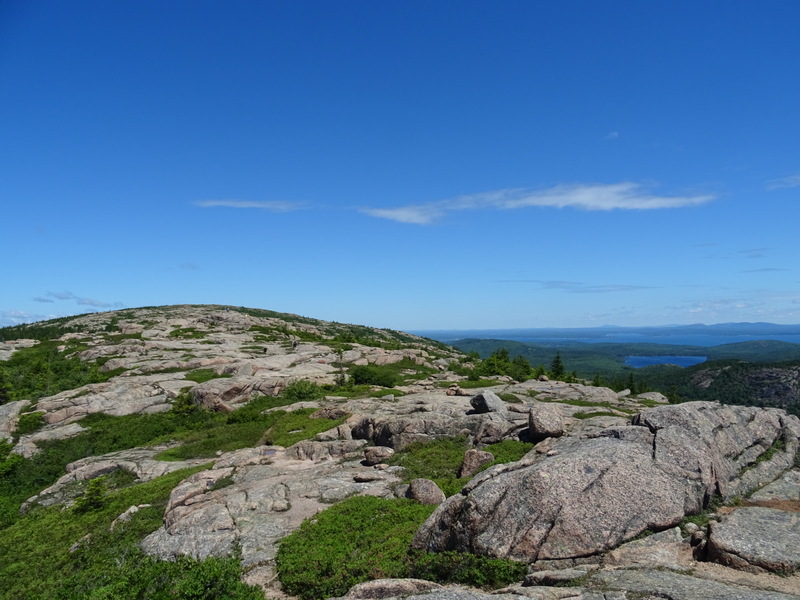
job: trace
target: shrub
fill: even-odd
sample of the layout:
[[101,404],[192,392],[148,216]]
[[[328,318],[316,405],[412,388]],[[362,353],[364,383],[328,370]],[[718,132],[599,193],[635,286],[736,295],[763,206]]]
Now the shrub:
[[202,383],[217,378],[228,378],[233,376],[230,374],[217,374],[213,369],[208,368],[204,369],[197,369],[189,372],[185,375],[185,379],[191,381],[198,383]]
[[455,438],[443,438],[430,442],[416,442],[397,452],[388,460],[389,464],[402,466],[404,469],[402,473],[403,481],[407,482],[417,478],[432,479],[442,490],[447,497],[459,492],[466,481],[458,478],[458,472],[463,461],[464,454],[467,448],[467,440],[463,436]]
[[43,410],[20,415],[15,433],[16,438],[23,435],[28,435],[37,431],[45,425]]
[[488,589],[496,589],[524,579],[527,573],[528,565],[524,563],[511,560],[478,556],[473,554],[450,551],[438,553],[415,552],[411,555],[409,577],[430,580],[442,583],[460,584]]
[[281,541],[277,556],[278,572],[284,591],[305,600],[311,600],[344,595],[349,588],[358,583],[372,579],[408,576],[407,550],[415,531],[431,513],[435,507],[403,499],[387,500],[369,496],[357,496],[336,504],[303,523],[300,528]]
[[322,397],[324,393],[322,388],[315,382],[307,380],[298,380],[288,384],[281,394],[281,398],[289,401],[289,403],[314,400]]
[[503,440],[497,443],[486,446],[484,450],[492,453],[495,457],[494,461],[485,466],[485,468],[498,464],[503,464],[518,461],[533,448],[534,444],[522,442],[517,440]]
[[100,372],[97,363],[85,362],[74,356],[68,357],[62,352],[58,352],[57,342],[43,341],[33,347],[19,349],[6,361],[0,362],[0,405],[6,401],[25,400],[34,400],[63,391],[77,388],[87,384],[106,381],[120,371]]
[[101,476],[89,481],[84,494],[76,499],[73,510],[78,513],[84,513],[102,508],[105,504],[105,499],[107,492],[107,488],[105,484],[105,478]]
[[284,591],[305,600],[312,600],[343,595],[355,584],[372,579],[416,577],[446,583],[456,583],[487,588],[494,588],[524,579],[528,565],[507,560],[481,557],[465,553],[447,552],[436,554],[421,552],[409,553],[409,547],[415,531],[435,508],[404,499],[387,500],[369,496],[356,496],[330,507],[305,523],[281,542],[277,556],[278,572]]
[[353,367],[350,371],[351,381],[356,385],[375,385],[388,388],[392,388],[401,383],[401,376],[393,369],[387,368],[388,365],[379,366],[377,365],[360,365]]

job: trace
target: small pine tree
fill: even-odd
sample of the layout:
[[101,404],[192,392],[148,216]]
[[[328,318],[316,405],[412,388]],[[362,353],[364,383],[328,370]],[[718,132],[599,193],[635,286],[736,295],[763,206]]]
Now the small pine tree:
[[560,380],[564,378],[565,372],[565,368],[560,355],[560,352],[557,352],[551,364],[550,369],[550,374],[553,379]]
[[105,477],[101,476],[89,481],[85,493],[80,497],[76,499],[74,506],[74,510],[79,513],[84,513],[101,508],[105,503],[106,499],[107,489],[105,482]]

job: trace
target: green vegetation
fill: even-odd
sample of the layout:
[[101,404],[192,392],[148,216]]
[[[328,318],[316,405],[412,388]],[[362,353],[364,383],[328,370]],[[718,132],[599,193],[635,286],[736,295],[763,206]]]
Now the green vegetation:
[[43,341],[33,347],[19,349],[6,361],[0,362],[0,404],[11,401],[22,400],[34,400],[88,384],[106,381],[122,371],[101,372],[97,363],[83,361],[74,356],[67,357],[67,352],[59,352],[57,342]]
[[0,444],[0,530],[16,521],[21,503],[51,484],[64,473],[66,465],[81,458],[137,447],[173,442],[180,445],[163,452],[158,457],[163,460],[177,460],[214,457],[218,451],[229,451],[264,443],[287,446],[338,425],[342,420],[310,419],[313,408],[289,413],[279,410],[261,414],[264,410],[292,404],[296,399],[283,397],[274,398],[266,397],[258,398],[229,414],[211,412],[200,408],[192,402],[188,394],[184,392],[175,401],[172,410],[166,413],[131,415],[116,417],[100,414],[91,414],[78,422],[89,430],[72,438],[41,444],[41,452],[27,460],[9,453],[11,446]]
[[[800,403],[792,393],[775,382],[765,384],[763,373],[768,369],[795,369],[800,367],[800,360],[775,363],[771,362],[759,363],[730,359],[710,361],[684,368],[668,365],[661,365],[646,367],[638,370],[641,378],[653,388],[662,392],[674,402],[697,400],[749,406],[769,406],[781,408],[800,417]],[[704,380],[709,384],[701,386],[697,383]]]
[[342,595],[355,584],[372,579],[394,577],[414,577],[490,588],[499,587],[523,578],[528,566],[510,561],[449,552],[440,554],[410,553],[409,548],[414,532],[431,513],[435,507],[402,499],[388,500],[367,496],[357,496],[336,504],[309,520],[282,541],[277,556],[279,576],[284,590],[305,600],[313,600]]
[[34,411],[36,412],[24,413],[19,416],[16,430],[14,433],[15,440],[16,439],[23,435],[28,435],[37,431],[45,425],[44,415],[44,411]]
[[359,365],[351,367],[349,371],[351,382],[355,385],[375,385],[388,388],[392,388],[409,380],[416,380],[424,378],[433,373],[434,369],[417,364],[409,358],[404,358],[396,363],[385,365]]
[[528,443],[515,440],[510,440],[506,439],[494,444],[487,445],[483,450],[490,452],[494,455],[495,459],[490,463],[484,466],[484,470],[492,466],[499,464],[504,464],[517,461],[527,454],[533,447],[533,443]]
[[208,331],[202,331],[195,328],[189,327],[184,328],[178,328],[170,332],[169,336],[172,337],[187,339],[200,339],[204,338],[208,335]]
[[[182,557],[175,561],[161,561],[145,555],[139,546],[140,540],[160,526],[167,499],[174,486],[189,475],[206,467],[178,471],[123,490],[107,492],[102,481],[88,486],[96,497],[86,509],[74,509],[67,518],[59,507],[34,510],[4,530],[0,539],[0,600],[36,600],[43,598],[70,600],[77,598],[130,600],[146,598],[155,600],[198,599],[263,600],[260,590],[240,583],[241,570],[237,558],[197,560]],[[129,507],[142,504],[153,505],[139,510],[128,523],[122,523],[110,529],[111,522]]]
[[0,342],[22,339],[47,340],[57,339],[66,333],[73,333],[81,331],[80,327],[70,323],[84,314],[78,316],[62,317],[34,323],[11,326],[0,328]]
[[403,467],[402,477],[405,483],[417,478],[423,478],[433,480],[448,497],[459,492],[467,480],[458,478],[458,472],[463,461],[465,451],[469,448],[466,437],[444,438],[430,442],[416,442],[395,453],[387,462],[392,465],[398,465]]
[[[430,479],[436,483],[448,497],[459,492],[469,479],[459,479],[458,474],[466,451],[469,447],[467,438],[462,436],[455,438],[443,438],[429,442],[416,442],[397,452],[386,462],[404,467],[402,474],[403,481],[407,483],[413,479],[420,478]],[[502,464],[518,460],[532,448],[533,444],[512,440],[505,440],[499,443],[488,445],[483,449],[495,455],[495,460],[484,467],[484,469],[497,464]]]
[[303,401],[309,401],[321,398],[324,394],[324,390],[317,383],[307,380],[297,380],[287,385],[281,393],[281,397],[291,403]]
[[229,378],[233,376],[230,374],[218,374],[212,369],[207,368],[205,369],[197,369],[189,372],[185,375],[185,379],[198,383],[202,383],[217,378]]
[[[519,353],[512,357],[508,349],[502,345],[498,345],[485,359],[481,360],[477,351],[471,350],[461,362],[451,362],[450,369],[454,372],[468,378],[467,382],[458,382],[463,387],[482,387],[478,385],[472,385],[468,382],[491,381],[491,385],[497,385],[496,380],[486,379],[496,376],[507,376],[516,381],[520,382],[546,375],[553,379],[570,382],[577,382],[577,375],[573,372],[566,372],[564,365],[558,352],[552,360],[550,370],[546,369],[543,365],[532,367],[530,361],[524,355]],[[487,340],[469,340],[477,342],[494,342]]]

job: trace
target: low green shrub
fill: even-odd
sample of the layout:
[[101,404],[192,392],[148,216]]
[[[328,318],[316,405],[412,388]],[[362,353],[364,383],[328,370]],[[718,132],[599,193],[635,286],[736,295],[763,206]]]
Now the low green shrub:
[[518,461],[533,448],[534,444],[523,442],[516,440],[503,440],[500,442],[491,444],[482,449],[486,451],[490,452],[494,455],[495,459],[484,467],[484,469],[497,464],[503,464]]
[[197,369],[189,372],[185,375],[185,379],[199,383],[203,383],[212,379],[219,378],[228,378],[232,377],[232,374],[217,374],[215,370],[207,368],[205,369]]
[[287,400],[291,403],[303,401],[309,401],[321,398],[324,394],[324,390],[316,382],[301,379],[290,383],[285,387],[281,393],[281,398]]
[[84,494],[76,499],[72,509],[78,513],[85,513],[93,510],[97,510],[103,507],[105,503],[108,490],[105,484],[105,478],[101,476],[89,481],[86,487]]
[[17,427],[15,431],[15,438],[19,438],[20,436],[32,434],[42,428],[45,424],[44,416],[45,412],[43,411],[37,411],[20,415],[18,419]]
[[372,579],[416,577],[444,583],[455,583],[486,588],[497,588],[524,579],[528,565],[507,560],[481,557],[464,553],[448,552],[433,554],[422,552],[409,552],[410,543],[416,530],[435,508],[405,499],[388,500],[369,496],[356,496],[339,503],[311,518],[281,542],[277,556],[278,573],[284,591],[305,600],[313,600],[342,595],[355,584]]
[[268,415],[275,415],[275,422],[264,434],[263,443],[288,447],[301,440],[312,438],[317,434],[342,424],[345,419],[309,418],[317,409],[310,408],[289,412],[277,411]]
[[[150,481],[104,495],[102,504],[89,511],[73,511],[67,519],[58,507],[33,510],[20,518],[0,535],[0,600],[36,600],[43,598],[58,600],[91,599],[118,600],[195,600],[199,599],[264,600],[261,591],[241,583],[241,569],[238,558],[197,560],[183,557],[173,561],[161,561],[144,554],[139,544],[144,537],[161,526],[165,506],[171,490],[184,478],[209,466],[177,471]],[[122,523],[110,530],[111,522],[131,505],[151,504],[138,511],[128,523]]]
[[34,400],[88,384],[106,381],[119,373],[119,371],[101,372],[97,363],[83,361],[75,356],[67,356],[67,352],[59,352],[58,343],[53,341],[43,341],[33,347],[18,349],[7,361],[0,361],[0,404],[8,401],[25,400]]
[[388,365],[358,365],[350,369],[350,378],[355,385],[375,385],[387,388],[392,388],[401,383],[401,376],[397,371],[388,367]]
[[480,379],[470,380],[466,380],[457,382],[461,388],[466,389],[471,389],[496,386],[501,384],[501,382],[495,379],[486,379],[482,378]]
[[458,472],[463,461],[464,453],[468,449],[466,437],[461,436],[456,438],[443,438],[429,442],[416,442],[395,453],[387,462],[392,465],[398,465],[403,467],[402,478],[405,483],[417,478],[423,478],[433,480],[448,497],[459,492],[466,481],[458,478]]
[[408,548],[415,531],[432,512],[434,507],[403,499],[389,500],[368,496],[356,496],[334,505],[302,524],[300,528],[282,540],[277,555],[277,567],[283,590],[304,600],[311,600],[344,595],[349,588],[358,583],[376,578],[405,577],[408,572]]
[[529,566],[525,563],[504,559],[479,556],[469,553],[447,551],[439,553],[414,552],[410,557],[410,565],[408,577],[429,580],[445,584],[457,584],[488,589],[497,589],[524,580]]
[[579,419],[587,419],[595,417],[605,416],[614,417],[619,417],[620,415],[616,413],[607,411],[596,411],[594,412],[577,412],[573,414],[573,417]]
[[500,399],[508,403],[523,403],[516,394],[510,393],[501,393],[497,395]]

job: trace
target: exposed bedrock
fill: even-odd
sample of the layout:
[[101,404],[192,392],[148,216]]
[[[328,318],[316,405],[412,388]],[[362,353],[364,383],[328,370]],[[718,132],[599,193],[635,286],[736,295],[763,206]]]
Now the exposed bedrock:
[[460,493],[445,500],[417,532],[413,547],[435,551],[456,550],[526,561],[583,557],[607,551],[649,529],[658,530],[676,525],[686,516],[701,511],[715,494],[730,498],[770,482],[792,466],[797,452],[800,420],[779,410],[696,402],[648,409],[636,416],[630,425],[603,429],[589,439],[561,438],[549,444],[546,456],[533,451],[517,463],[495,466],[473,479]]

